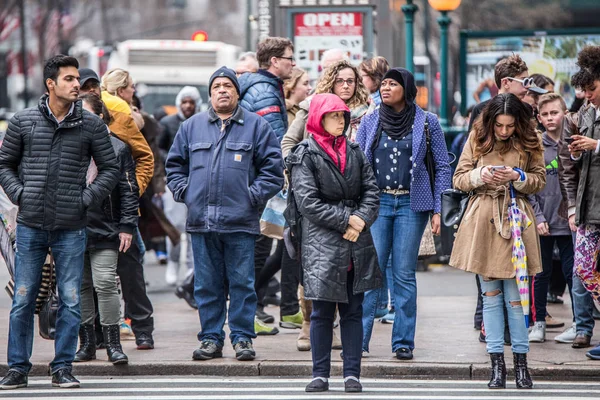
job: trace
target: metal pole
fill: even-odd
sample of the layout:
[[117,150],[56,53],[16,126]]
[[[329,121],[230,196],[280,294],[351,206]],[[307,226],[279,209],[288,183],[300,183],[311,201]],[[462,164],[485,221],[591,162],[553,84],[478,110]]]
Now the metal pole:
[[405,68],[414,74],[414,15],[418,10],[418,5],[413,4],[413,0],[407,0],[407,4],[403,5],[401,9],[404,14],[405,18],[405,57],[406,55],[405,64]]
[[251,22],[252,10],[252,0],[247,0],[246,3],[246,37],[246,51],[251,51],[252,49],[252,40],[251,36],[252,36]]
[[23,99],[25,108],[27,108],[29,103],[28,80],[27,50],[26,47],[26,31],[25,8],[25,1],[19,1],[20,23],[21,49],[21,55],[23,71],[23,80],[24,84],[23,93]]
[[437,20],[440,26],[441,37],[440,41],[441,45],[440,68],[441,92],[440,126],[444,129],[448,128],[448,108],[447,104],[448,94],[448,28],[451,23],[451,19],[447,15],[448,11],[441,11],[441,15]]

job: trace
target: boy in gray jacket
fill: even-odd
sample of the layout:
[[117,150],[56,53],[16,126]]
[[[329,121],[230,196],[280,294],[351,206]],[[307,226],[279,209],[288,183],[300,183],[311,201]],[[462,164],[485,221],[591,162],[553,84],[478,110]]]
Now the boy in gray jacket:
[[546,310],[548,289],[553,266],[553,255],[555,243],[558,248],[563,272],[571,293],[574,254],[572,237],[568,221],[559,216],[559,209],[563,200],[560,188],[558,172],[558,145],[562,129],[563,120],[567,108],[564,100],[559,94],[549,93],[540,97],[538,105],[539,110],[538,119],[545,129],[542,138],[545,151],[544,155],[546,167],[546,185],[544,189],[535,195],[529,197],[535,212],[537,229],[540,236],[540,240],[543,271],[533,278],[532,317],[535,323],[529,335],[529,342],[544,342],[546,330]]

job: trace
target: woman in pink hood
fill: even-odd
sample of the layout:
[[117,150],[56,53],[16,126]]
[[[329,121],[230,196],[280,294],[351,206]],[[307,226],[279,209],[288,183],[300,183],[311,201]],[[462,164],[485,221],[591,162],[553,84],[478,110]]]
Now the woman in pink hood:
[[350,111],[342,99],[333,94],[320,94],[314,96],[310,106],[307,124],[310,137],[295,147],[286,160],[291,171],[291,188],[301,219],[301,258],[305,298],[313,301],[310,332],[313,366],[313,379],[306,388],[306,392],[319,392],[328,390],[329,384],[333,323],[336,307],[339,307],[342,346],[343,350],[345,391],[350,392],[361,392],[360,374],[362,339],[362,310],[363,292],[381,287],[382,278],[369,228],[377,217],[379,208],[379,193],[372,168],[358,145],[348,141],[344,134],[350,122]]

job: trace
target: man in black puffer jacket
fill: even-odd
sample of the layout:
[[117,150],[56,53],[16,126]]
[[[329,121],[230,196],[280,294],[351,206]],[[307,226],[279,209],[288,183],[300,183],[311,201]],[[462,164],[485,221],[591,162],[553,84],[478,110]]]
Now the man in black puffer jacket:
[[[82,109],[82,102],[78,101],[79,87],[78,61],[72,57],[58,55],[45,62],[44,79],[48,94],[41,97],[38,106],[18,112],[11,120],[0,151],[0,184],[12,202],[19,206],[16,246],[15,291],[10,315],[8,357],[9,372],[0,383],[1,389],[13,389],[27,386],[27,377],[32,365],[29,360],[31,356],[34,330],[32,324],[36,297],[40,285],[42,268],[49,247],[55,260],[58,292],[61,302],[56,322],[55,347],[55,359],[50,363],[53,387],[79,387],[79,381],[72,376],[71,369],[77,343],[80,320],[80,290],[86,241],[86,208],[102,203],[118,182],[119,169],[106,127],[100,118]],[[98,168],[98,175],[92,184],[86,187],[86,174],[92,156]]]

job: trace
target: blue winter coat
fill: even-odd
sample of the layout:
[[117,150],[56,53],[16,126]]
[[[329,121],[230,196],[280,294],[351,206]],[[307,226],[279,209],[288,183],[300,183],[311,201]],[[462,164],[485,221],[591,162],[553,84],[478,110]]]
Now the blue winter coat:
[[[426,144],[424,129],[426,113],[417,105],[413,127],[412,162],[412,175],[410,189],[411,210],[416,212],[429,211],[436,213],[441,212],[441,192],[451,187],[451,170],[443,131],[436,116],[431,113],[427,113],[432,143],[432,149],[435,165],[435,176],[434,193],[432,194],[428,171],[425,164]],[[356,141],[365,153],[369,162],[373,165],[373,151],[372,147],[376,137],[379,123],[379,109],[363,117],[361,124],[357,132]]]
[[238,107],[222,135],[220,131],[221,121],[212,109],[195,115],[182,123],[176,135],[166,161],[167,183],[176,201],[185,203],[188,208],[186,231],[194,233],[218,232],[222,233],[243,232],[259,235],[260,231],[259,221],[260,215],[259,211],[269,199],[281,190],[284,182],[282,157],[279,143],[273,131],[267,122],[255,114]]
[[288,122],[284,96],[282,87],[283,83],[282,80],[265,70],[260,70],[256,73],[246,73],[239,77],[239,82],[241,91],[240,100],[240,104],[244,109],[262,116],[270,125],[280,142],[287,130],[288,126]]

